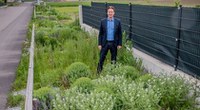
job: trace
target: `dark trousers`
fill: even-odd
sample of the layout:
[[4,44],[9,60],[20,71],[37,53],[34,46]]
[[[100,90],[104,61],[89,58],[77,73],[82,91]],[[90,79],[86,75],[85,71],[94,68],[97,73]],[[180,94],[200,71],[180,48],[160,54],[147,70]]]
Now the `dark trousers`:
[[104,47],[103,46],[100,52],[100,57],[97,69],[97,72],[100,73],[101,72],[103,68],[103,64],[107,54],[110,49],[111,57],[111,62],[115,62],[114,63],[116,62],[117,51],[117,47],[114,42],[112,42],[108,41]]

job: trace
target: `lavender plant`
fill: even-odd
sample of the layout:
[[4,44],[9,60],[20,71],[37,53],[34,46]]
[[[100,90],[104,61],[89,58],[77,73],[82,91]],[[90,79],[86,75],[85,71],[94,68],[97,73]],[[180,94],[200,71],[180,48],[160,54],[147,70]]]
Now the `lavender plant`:
[[195,102],[195,98],[193,96],[189,97],[187,97],[190,92],[190,90],[193,90],[192,85],[191,86],[188,82],[187,84],[184,79],[179,76],[173,75],[170,76],[168,75],[163,74],[163,75],[152,78],[149,81],[148,79],[148,84],[149,88],[156,89],[157,93],[157,94],[161,94],[161,98],[159,104],[162,108],[163,109],[168,109],[172,110],[176,109],[195,109],[194,106]]
[[53,101],[53,106],[55,110],[112,110],[115,102],[115,98],[111,95],[106,92],[102,91],[102,92],[97,93],[94,91],[90,93],[83,93],[79,91],[81,89],[78,89],[75,87],[65,91],[63,95],[59,94],[57,94],[55,99]]

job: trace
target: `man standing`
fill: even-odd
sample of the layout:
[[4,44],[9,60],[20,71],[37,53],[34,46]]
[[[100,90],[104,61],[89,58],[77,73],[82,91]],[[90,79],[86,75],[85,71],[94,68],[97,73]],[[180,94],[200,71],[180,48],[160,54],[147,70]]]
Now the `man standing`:
[[108,17],[102,20],[101,21],[99,32],[98,41],[98,47],[100,50],[100,57],[97,69],[98,74],[99,73],[101,72],[103,68],[103,64],[107,54],[110,49],[111,55],[111,62],[114,63],[116,62],[117,50],[118,48],[119,50],[122,46],[122,36],[121,23],[119,19],[114,18],[115,10],[116,9],[112,6],[109,6],[107,9],[107,13]]

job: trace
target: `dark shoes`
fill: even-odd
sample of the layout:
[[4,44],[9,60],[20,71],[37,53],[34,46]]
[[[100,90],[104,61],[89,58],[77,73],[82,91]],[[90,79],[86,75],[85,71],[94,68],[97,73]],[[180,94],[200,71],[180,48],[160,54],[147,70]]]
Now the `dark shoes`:
[[97,70],[97,74],[100,74],[102,71],[102,66],[99,64],[98,63]]

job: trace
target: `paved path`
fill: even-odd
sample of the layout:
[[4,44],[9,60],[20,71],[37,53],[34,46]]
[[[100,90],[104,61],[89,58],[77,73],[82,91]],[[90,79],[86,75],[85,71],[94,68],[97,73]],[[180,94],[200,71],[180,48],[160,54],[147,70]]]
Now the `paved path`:
[[23,42],[26,38],[26,35],[28,23],[32,15],[32,3],[24,3],[19,6],[11,7],[0,9],[0,110],[5,110],[6,105],[6,101],[7,95],[9,92],[11,85],[14,80],[15,76],[15,72],[20,60],[21,54],[21,49]]

